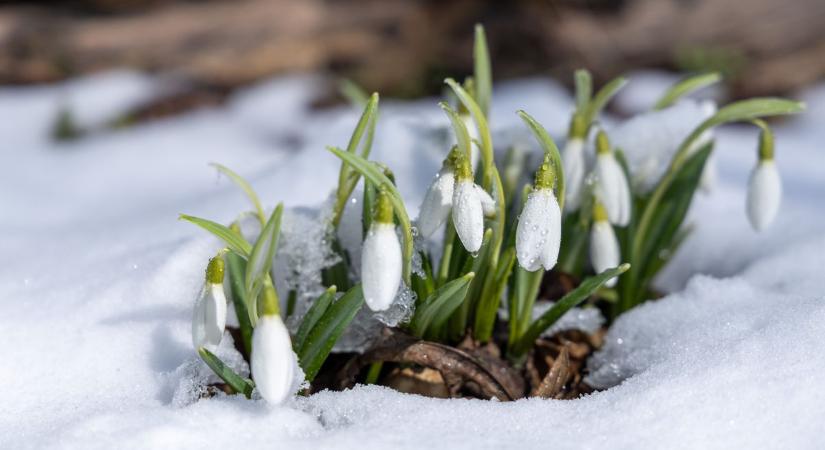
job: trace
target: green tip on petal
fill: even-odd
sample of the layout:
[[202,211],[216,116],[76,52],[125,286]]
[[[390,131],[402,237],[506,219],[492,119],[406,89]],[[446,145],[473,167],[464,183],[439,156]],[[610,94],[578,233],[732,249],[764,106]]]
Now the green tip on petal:
[[455,177],[456,181],[465,180],[473,180],[473,172],[471,167],[471,163],[467,157],[464,153],[459,151],[454,153],[454,165]]
[[381,187],[378,192],[375,209],[374,222],[378,223],[389,224],[393,224],[393,206],[386,188]]
[[219,284],[223,283],[225,267],[225,264],[222,255],[223,251],[221,254],[210,259],[206,271],[206,282],[213,284]]
[[593,219],[595,223],[599,221],[608,222],[608,215],[606,209],[602,203],[599,200],[595,200],[593,207]]
[[600,130],[597,135],[596,140],[596,149],[598,154],[610,154],[610,143],[606,133],[602,130]]
[[586,120],[583,114],[577,111],[573,115],[571,119],[569,132],[568,135],[570,139],[583,139],[586,137],[588,125],[587,126]]
[[553,165],[549,155],[545,155],[544,159],[535,176],[535,186],[536,190],[543,189],[553,189],[555,182],[555,174],[553,170]]

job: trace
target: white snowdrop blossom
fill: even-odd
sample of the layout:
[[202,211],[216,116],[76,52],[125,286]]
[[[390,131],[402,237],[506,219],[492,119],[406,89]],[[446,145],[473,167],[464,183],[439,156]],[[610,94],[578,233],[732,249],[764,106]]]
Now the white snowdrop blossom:
[[453,198],[452,219],[458,237],[467,251],[473,253],[477,252],[480,248],[483,240],[484,230],[484,216],[495,213],[495,201],[488,193],[474,183],[472,171],[465,156],[459,153],[456,159],[455,184]]
[[446,220],[449,216],[452,205],[452,201],[455,181],[454,173],[451,167],[443,167],[430,185],[421,204],[416,224],[419,234],[424,237],[428,237],[434,233]]
[[601,130],[597,136],[597,154],[595,170],[600,198],[603,202],[610,222],[619,226],[626,226],[630,220],[632,200],[629,185],[624,172],[612,153],[609,142],[605,133]]
[[251,362],[251,370],[257,391],[268,402],[274,404],[280,404],[297,392],[296,377],[298,373],[297,358],[293,350],[289,333],[283,321],[278,313],[263,315],[258,321],[253,332]]
[[766,229],[773,221],[778,213],[781,201],[782,187],[780,176],[773,158],[773,138],[769,130],[764,128],[760,140],[759,161],[750,176],[746,207],[749,220],[753,228],[758,231]]
[[215,347],[221,342],[226,322],[227,306],[223,287],[224,271],[224,261],[220,255],[210,260],[206,270],[206,277],[204,285],[194,307],[192,323],[192,339],[195,349],[206,346]]
[[686,99],[678,102],[670,107],[637,115],[609,131],[615,148],[621,149],[627,161],[634,189],[648,193],[658,182],[667,169],[668,165],[680,145],[690,133],[708,117],[709,103]]
[[[603,205],[597,200],[594,206],[593,219],[590,235],[590,243],[589,252],[591,264],[594,270],[597,274],[620,265],[620,249],[618,241],[614,231],[608,220],[607,213]],[[613,287],[616,283],[615,277],[604,283],[608,287]]]
[[518,221],[516,233],[516,255],[520,266],[528,271],[535,271],[542,267],[546,270],[552,269],[557,262],[561,240],[561,210],[553,190],[555,178],[549,160],[546,158],[536,175],[535,189],[529,195]]
[[397,294],[400,285],[402,273],[402,251],[393,220],[393,210],[387,192],[381,188],[378,194],[376,204],[375,215],[363,244],[361,260],[361,274],[364,297],[367,306],[374,311],[383,311],[389,308]]
[[586,164],[586,160],[584,150],[584,140],[581,138],[571,138],[565,145],[562,155],[562,160],[565,177],[565,209],[569,211],[576,211],[580,206],[585,184]]

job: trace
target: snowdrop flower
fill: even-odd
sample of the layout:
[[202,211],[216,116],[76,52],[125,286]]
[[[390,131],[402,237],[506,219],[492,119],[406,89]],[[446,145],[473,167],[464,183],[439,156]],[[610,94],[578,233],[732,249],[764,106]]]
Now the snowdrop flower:
[[584,150],[586,130],[583,119],[580,114],[576,113],[573,116],[567,142],[561,155],[565,179],[565,209],[569,211],[576,211],[580,206],[585,183],[586,161]]
[[598,188],[610,222],[616,225],[625,226],[629,223],[631,210],[631,196],[629,186],[624,172],[612,153],[606,133],[600,130],[596,138],[597,154],[595,172],[599,183]]
[[395,231],[395,225],[393,221],[393,209],[388,194],[385,189],[380,189],[376,200],[375,215],[363,244],[361,262],[361,273],[364,298],[369,308],[374,311],[385,311],[392,303],[400,286],[402,271],[402,256],[401,245]]
[[484,231],[484,216],[495,214],[495,202],[491,196],[473,181],[473,173],[466,156],[457,151],[455,162],[455,185],[453,195],[452,219],[458,236],[467,251],[474,253],[480,249],[482,243]]
[[[597,274],[620,265],[620,247],[614,231],[608,220],[607,212],[602,203],[597,199],[594,205],[593,216],[593,222],[590,234],[590,244],[589,253],[592,266],[594,270]],[[608,287],[613,287],[616,283],[616,278],[612,278],[604,284]]]
[[782,193],[782,188],[780,176],[773,159],[773,137],[769,129],[765,126],[760,136],[759,160],[756,167],[751,174],[749,182],[749,188],[747,198],[747,214],[752,227],[757,231],[762,231],[770,225],[777,215],[780,205]]
[[204,286],[194,308],[192,324],[192,339],[195,349],[206,346],[216,347],[221,342],[226,322],[226,299],[223,287],[224,271],[224,262],[222,256],[218,255],[210,260],[207,267]]
[[416,223],[419,234],[424,237],[428,237],[434,233],[446,220],[450,213],[451,208],[455,182],[454,171],[454,166],[455,152],[458,152],[457,147],[453,147],[450,153],[443,163],[442,168],[428,188],[419,210],[419,214]]
[[253,332],[251,363],[251,370],[257,391],[268,402],[274,404],[280,404],[296,392],[299,385],[296,381],[296,376],[299,372],[297,362],[297,358],[293,350],[289,333],[278,312],[277,297],[273,289],[266,289],[264,293],[264,313],[258,320]]
[[518,221],[516,233],[516,253],[519,265],[528,271],[535,271],[543,266],[546,271],[554,267],[558,259],[561,237],[561,210],[553,190],[555,182],[555,176],[548,156],[546,157],[536,174],[534,189],[529,195]]

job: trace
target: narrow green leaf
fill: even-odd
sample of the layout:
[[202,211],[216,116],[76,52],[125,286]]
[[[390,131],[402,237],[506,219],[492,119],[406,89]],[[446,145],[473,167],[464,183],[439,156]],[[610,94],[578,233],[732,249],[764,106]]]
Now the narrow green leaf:
[[629,269],[630,265],[625,263],[615,268],[606,270],[599,274],[585,280],[575,289],[565,295],[547,311],[535,321],[531,325],[513,348],[513,356],[519,356],[525,354],[542,333],[551,326],[568,311],[584,301],[610,279],[623,273]]
[[471,157],[471,142],[469,133],[464,123],[456,112],[445,102],[440,102],[439,105],[443,111],[447,114],[453,128],[459,150],[464,153],[469,160]]
[[244,356],[248,359],[251,354],[252,340],[252,335],[253,329],[247,308],[247,302],[246,293],[244,285],[244,276],[247,262],[235,253],[230,253],[226,255],[226,265],[229,278],[231,292],[231,296],[237,318],[239,323],[239,327],[242,340],[242,346],[244,350]]
[[266,217],[259,198],[254,190],[246,180],[238,174],[230,169],[218,163],[210,163],[210,165],[216,168],[220,172],[225,175],[238,186],[241,188],[253,205],[256,211],[256,213],[262,225],[266,222]]
[[716,83],[722,79],[721,74],[714,72],[709,72],[690,76],[676,83],[667,90],[657,102],[654,106],[654,110],[660,110],[668,107],[674,104],[681,98],[693,92]]
[[481,342],[487,342],[491,339],[495,322],[498,312],[501,300],[515,261],[515,247],[509,247],[504,251],[501,259],[493,274],[488,273],[485,280],[481,298],[477,305],[473,330],[475,338]]
[[213,371],[218,376],[237,393],[241,393],[248,398],[251,396],[254,386],[253,382],[240,376],[225,364],[216,356],[204,347],[198,348],[198,354],[203,360]]
[[302,320],[298,330],[293,339],[293,347],[298,354],[300,354],[308,334],[315,326],[327,310],[334,300],[337,290],[336,286],[331,286],[312,303],[312,305]]
[[363,305],[364,301],[361,285],[358,284],[347,292],[344,296],[330,305],[308,334],[298,356],[307,381],[311,382],[315,377],[337,341]]
[[363,89],[350,79],[341,79],[338,84],[339,92],[343,97],[347,99],[352,106],[358,107],[362,107],[368,103],[371,97]]
[[277,248],[280,232],[281,219],[283,211],[283,204],[278,204],[265,225],[256,241],[249,258],[245,275],[245,288],[248,295],[248,308],[252,309],[250,304],[256,301],[258,295],[263,286],[265,277],[268,277]]
[[416,310],[411,323],[411,330],[414,335],[421,337],[427,332],[430,327],[437,329],[441,327],[465,299],[470,282],[474,277],[476,273],[471,272],[446,284],[431,294]]
[[245,258],[248,258],[252,250],[251,245],[239,235],[227,227],[218,223],[209,220],[183,214],[181,214],[178,219],[187,221],[196,225],[211,233],[223,241],[228,247],[232,251]]
[[374,185],[368,181],[365,181],[364,185],[362,203],[362,238],[366,236],[371,225],[373,217],[374,204],[376,200],[376,191]]
[[556,172],[556,195],[561,209],[563,210],[564,206],[565,192],[565,176],[563,170],[563,166],[559,149],[544,127],[540,124],[531,116],[521,109],[517,113],[528,126],[531,130],[546,154],[549,155],[552,163]]
[[592,77],[589,71],[585,69],[577,69],[574,74],[577,111],[585,113],[592,96]]
[[411,229],[411,224],[402,199],[396,187],[388,177],[371,162],[355,154],[347,152],[335,147],[327,147],[328,150],[343,160],[377,187],[385,187],[390,194],[390,199],[392,203],[395,214],[399,221],[404,239],[403,248],[403,277],[405,284],[410,285],[411,267],[411,263],[413,248],[413,241]]
[[474,74],[476,101],[486,117],[489,113],[492,93],[492,72],[490,58],[484,28],[481,24],[476,24],[475,29],[474,54]]
[[464,106],[469,111],[473,118],[479,133],[481,140],[481,151],[483,167],[482,186],[486,191],[490,189],[494,170],[496,170],[494,162],[492,139],[486,117],[482,110],[469,93],[456,82],[449,78],[444,81],[453,91]]
[[618,91],[626,85],[628,80],[623,77],[617,77],[601,88],[595,96],[588,106],[587,111],[585,116],[586,124],[591,124],[597,117],[610,100],[618,93]]

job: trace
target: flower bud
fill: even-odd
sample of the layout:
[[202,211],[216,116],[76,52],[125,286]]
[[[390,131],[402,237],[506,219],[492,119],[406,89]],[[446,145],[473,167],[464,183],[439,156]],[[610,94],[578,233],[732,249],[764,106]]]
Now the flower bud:
[[452,216],[457,235],[468,252],[475,253],[480,249],[483,240],[485,212],[494,212],[495,202],[483,189],[475,185],[470,167],[466,157],[459,154],[456,161],[455,184],[453,196],[453,202]]
[[606,135],[602,130],[597,134],[597,156],[595,172],[598,182],[599,196],[604,205],[610,222],[619,226],[625,226],[629,224],[631,211],[631,196],[628,182],[624,172],[615,158]]
[[778,213],[781,201],[782,191],[781,179],[773,158],[773,137],[766,125],[760,137],[759,162],[750,177],[746,208],[749,220],[753,228],[758,231],[766,229],[773,221]]
[[253,332],[251,362],[251,371],[257,390],[266,401],[273,404],[280,404],[296,392],[299,385],[295,377],[298,372],[297,358],[293,350],[289,333],[279,314],[268,314],[260,317]]
[[535,271],[543,266],[547,270],[552,269],[557,262],[561,238],[561,210],[552,188],[555,179],[549,159],[545,156],[545,160],[536,175],[535,190],[529,195],[518,221],[516,233],[516,255],[520,266],[529,271]]
[[[620,247],[614,231],[608,220],[607,213],[603,205],[597,200],[594,206],[593,217],[594,220],[591,228],[590,237],[590,249],[589,247],[590,260],[595,273],[600,273],[605,270],[619,266],[620,262]],[[605,283],[605,286],[612,287],[616,285],[616,278],[612,278]]]
[[402,272],[402,251],[393,220],[393,210],[386,190],[380,189],[378,195],[376,203],[375,216],[363,244],[361,262],[361,276],[365,301],[370,309],[374,311],[384,311],[392,304],[400,285]]
[[210,260],[206,270],[205,282],[203,287],[194,307],[192,323],[192,338],[195,349],[206,346],[217,346],[221,342],[226,322],[226,299],[223,287],[224,271],[224,262],[222,256],[218,255]]

